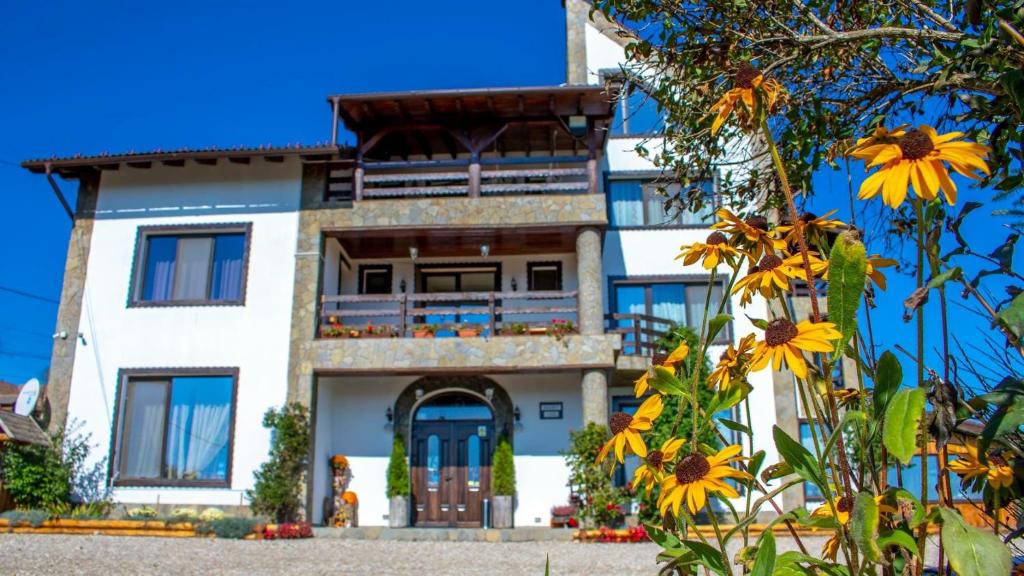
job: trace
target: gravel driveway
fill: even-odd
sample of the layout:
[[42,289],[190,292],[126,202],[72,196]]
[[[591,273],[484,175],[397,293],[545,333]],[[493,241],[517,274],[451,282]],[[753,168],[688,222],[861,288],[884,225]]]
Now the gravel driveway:
[[[551,556],[551,575],[653,575],[658,571],[654,562],[658,549],[654,544],[584,544],[565,542],[494,543],[370,541],[319,539],[262,542],[225,540],[92,536],[0,534],[0,574],[98,574],[104,576],[127,574],[231,574],[235,575],[280,574],[410,575],[425,576],[444,574],[493,576],[510,575],[543,575],[545,555]],[[805,543],[816,555],[824,538],[805,538]],[[792,540],[779,538],[779,551],[791,548]]]

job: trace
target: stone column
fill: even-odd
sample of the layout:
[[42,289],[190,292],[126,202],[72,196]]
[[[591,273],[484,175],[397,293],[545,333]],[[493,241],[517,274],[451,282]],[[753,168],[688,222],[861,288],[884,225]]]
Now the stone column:
[[607,426],[608,419],[607,374],[604,370],[584,370],[582,380],[583,420],[585,424],[592,423]]
[[604,333],[604,314],[602,296],[602,250],[601,233],[597,228],[588,227],[578,230],[576,244],[578,295],[578,322],[580,334],[585,335],[595,335]]
[[587,71],[586,26],[589,19],[590,4],[584,0],[566,0],[564,4],[566,12],[566,39],[567,43],[566,50],[567,59],[566,63],[567,81],[569,85],[582,85],[588,83]]
[[57,338],[53,340],[52,354],[45,394],[50,409],[49,430],[55,432],[63,429],[66,423],[75,354],[78,344],[87,267],[100,182],[98,176],[82,176],[79,182],[75,220],[70,236],[61,295],[55,332],[65,332],[69,335],[64,339]]

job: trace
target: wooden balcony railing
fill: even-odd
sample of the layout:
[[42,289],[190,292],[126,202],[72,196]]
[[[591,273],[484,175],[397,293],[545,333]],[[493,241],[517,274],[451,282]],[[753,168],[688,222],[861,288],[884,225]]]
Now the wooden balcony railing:
[[469,159],[365,162],[362,169],[339,171],[332,171],[328,189],[328,199],[337,201],[456,196],[480,197],[485,196],[588,193],[596,191],[595,177],[587,156],[551,156],[547,157],[521,157],[483,158],[474,163]]
[[472,292],[450,293],[322,296],[320,301],[318,336],[323,337],[408,337],[416,332],[430,332],[431,336],[456,336],[459,330],[476,332],[483,336],[502,335],[566,333],[576,332],[578,301],[577,291],[540,291],[536,292]]
[[663,335],[674,327],[676,323],[667,319],[641,314],[612,313],[605,316],[608,323],[607,333],[617,333],[622,335],[622,354],[627,355],[652,357],[657,350],[656,341]]

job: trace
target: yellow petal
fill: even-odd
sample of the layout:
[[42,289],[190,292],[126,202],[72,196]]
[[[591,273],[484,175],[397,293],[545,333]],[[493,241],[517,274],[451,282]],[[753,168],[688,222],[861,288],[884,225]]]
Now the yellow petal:
[[647,451],[645,443],[639,433],[627,429],[624,434],[633,452],[639,457],[644,458],[647,456]]
[[898,162],[891,170],[883,185],[883,198],[885,203],[892,208],[898,208],[906,198],[908,180],[911,162]]
[[864,199],[874,197],[884,184],[889,168],[883,167],[870,176],[862,183],[858,193],[858,199]]

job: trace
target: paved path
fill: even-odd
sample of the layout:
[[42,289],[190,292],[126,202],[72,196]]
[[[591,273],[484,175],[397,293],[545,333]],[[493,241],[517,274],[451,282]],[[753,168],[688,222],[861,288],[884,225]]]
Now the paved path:
[[[0,574],[35,575],[98,574],[104,576],[128,574],[219,575],[302,575],[329,574],[390,576],[397,575],[432,576],[442,574],[493,576],[516,575],[543,575],[545,555],[551,556],[551,575],[654,575],[658,572],[654,560],[659,548],[652,544],[583,544],[566,542],[491,543],[370,541],[315,539],[296,541],[253,541],[91,536],[0,534]],[[823,538],[805,538],[805,544],[816,553],[823,543]],[[792,540],[781,538],[778,543],[780,551],[792,548]]]

